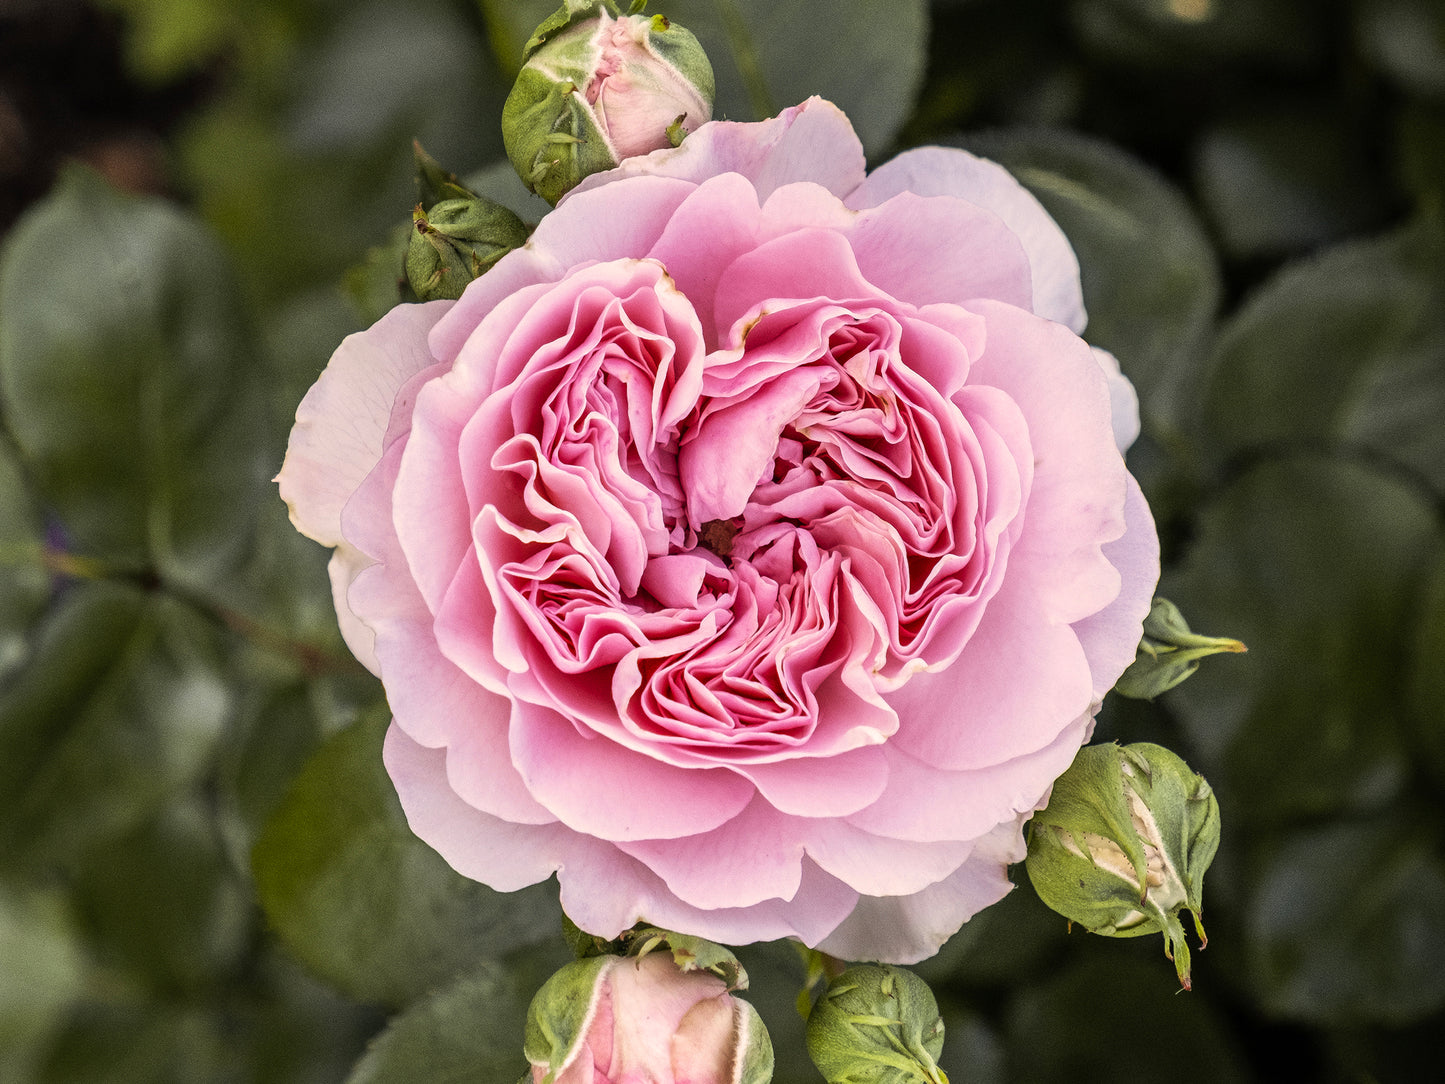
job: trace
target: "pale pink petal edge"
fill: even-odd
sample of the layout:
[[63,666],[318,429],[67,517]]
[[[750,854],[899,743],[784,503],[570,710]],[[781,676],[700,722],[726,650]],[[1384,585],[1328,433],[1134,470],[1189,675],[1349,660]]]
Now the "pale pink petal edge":
[[326,368],[299,405],[283,465],[275,480],[298,531],[329,547],[341,544],[341,509],[382,456],[383,444],[396,393],[411,376],[435,363],[427,347],[428,333],[453,303],[447,300],[420,305],[397,305],[369,329],[344,338]]

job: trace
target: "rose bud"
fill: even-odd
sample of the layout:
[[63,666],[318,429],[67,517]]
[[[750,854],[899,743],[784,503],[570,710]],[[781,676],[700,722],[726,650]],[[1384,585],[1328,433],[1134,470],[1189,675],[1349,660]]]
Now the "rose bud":
[[413,213],[414,228],[407,251],[405,265],[408,280],[420,301],[459,298],[467,285],[482,274],[508,252],[526,242],[529,232],[525,224],[506,207],[480,196],[446,199],[427,209],[419,203]]
[[621,1084],[638,1080],[657,1084],[766,1084],[771,1080],[774,1058],[768,1034],[754,1007],[730,994],[727,982],[706,970],[682,970],[667,951],[656,951],[641,957],[598,956],[565,965],[540,988],[529,1009],[524,1046],[534,1084]]
[[553,204],[588,175],[614,168],[621,160],[678,144],[684,135],[710,119],[714,89],[713,73],[703,49],[693,34],[662,16],[620,15],[612,0],[567,0],[566,5],[541,25],[524,49],[524,65],[503,108],[503,134],[508,156],[529,188]]
[[806,1040],[810,1056],[829,1084],[947,1084],[947,1077],[936,1063],[944,1042],[944,1026],[933,994],[925,982],[907,970],[892,965],[860,965],[849,968],[832,981],[809,1015]]
[[1111,744],[1083,748],[1068,771],[1055,782],[1048,805],[1032,819],[1026,866],[1037,893],[1049,907],[1092,932],[1113,937],[1134,937],[1162,931],[1183,988],[1191,987],[1189,950],[1178,914],[1182,907],[1190,910],[1202,945],[1207,943],[1201,920],[1203,876],[1216,852],[1220,834],[1219,806],[1208,783],[1172,752],[1155,744],[1141,743],[1123,747]]
[[1134,661],[1122,674],[1114,688],[1122,695],[1138,699],[1151,699],[1181,683],[1196,671],[1201,659],[1219,653],[1242,653],[1248,649],[1237,639],[1202,636],[1192,633],[1177,606],[1165,599],[1156,598],[1144,622],[1142,638]]

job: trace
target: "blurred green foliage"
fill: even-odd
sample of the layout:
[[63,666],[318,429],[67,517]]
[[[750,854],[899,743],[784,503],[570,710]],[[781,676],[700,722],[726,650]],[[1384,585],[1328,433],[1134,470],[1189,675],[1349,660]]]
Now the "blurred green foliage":
[[[157,126],[161,196],[121,194],[98,173],[72,164],[6,235],[0,261],[0,1080],[49,1082],[513,1080],[521,1073],[520,1024],[530,994],[559,961],[555,900],[544,887],[511,901],[460,878],[408,835],[379,764],[382,693],[339,641],[320,549],[295,535],[270,487],[295,406],[341,338],[384,307],[390,269],[379,255],[349,301],[340,278],[409,218],[413,137],[484,192],[532,217],[500,159],[499,112],[518,47],[555,0],[94,0],[132,89],[189,96],[179,118]],[[1155,946],[1073,935],[1024,888],[971,922],[920,971],[933,986],[949,1029],[942,1062],[954,1080],[1416,1080],[1436,1075],[1445,983],[1445,18],[1432,0],[941,0],[886,4],[797,0],[654,0],[703,39],[718,72],[718,116],[748,120],[817,92],[849,111],[873,160],[920,141],[961,144],[1001,160],[1035,191],[1079,249],[1092,340],[1114,351],[1141,392],[1145,434],[1130,454],[1167,543],[1164,590],[1194,625],[1250,644],[1153,703],[1109,703],[1100,737],[1163,742],[1208,776],[1220,798],[1226,835],[1208,885],[1210,949],[1196,958],[1194,993],[1179,997]],[[786,945],[741,952],[777,1047],[779,1084],[814,1081],[794,1006],[804,967]],[[0,31],[30,32],[47,17],[94,29],[95,11],[70,1],[14,5]],[[95,139],[55,148],[33,129],[26,177],[52,173],[67,150],[125,179]],[[28,97],[4,84],[22,125]]]

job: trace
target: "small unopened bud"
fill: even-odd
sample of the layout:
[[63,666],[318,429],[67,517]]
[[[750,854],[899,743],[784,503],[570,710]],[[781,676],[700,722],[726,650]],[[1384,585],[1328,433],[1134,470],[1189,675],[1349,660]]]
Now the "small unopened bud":
[[483,197],[473,196],[468,198],[447,199],[433,205],[429,210],[418,204],[413,213],[414,228],[407,251],[405,266],[408,280],[420,301],[459,298],[468,284],[486,271],[508,252],[526,242],[529,230],[511,210]]
[[530,1064],[532,1084],[554,1084],[570,1080],[675,1082],[684,1084],[768,1084],[775,1060],[767,1031],[753,1006],[733,996],[727,982],[708,969],[678,965],[675,951],[648,951],[644,954],[639,956],[597,955],[567,964],[544,984],[529,1007],[523,1051]]
[[856,965],[834,978],[809,1014],[806,1037],[809,1054],[828,1084],[947,1084],[947,1077],[937,1063],[944,1042],[944,1025],[933,994],[925,982],[906,969],[890,965]]
[[622,159],[679,144],[684,135],[710,119],[714,92],[713,70],[693,33],[661,16],[621,15],[613,0],[565,0],[564,6],[541,25],[524,49],[524,64],[503,109],[503,134],[508,156],[529,188],[553,204],[588,175],[615,167]]
[[1155,598],[1143,626],[1143,634],[1134,662],[1123,672],[1114,689],[1122,695],[1138,699],[1151,699],[1181,683],[1196,671],[1202,658],[1219,653],[1243,653],[1248,648],[1236,639],[1209,637],[1193,634],[1178,608],[1166,599]]
[[1203,877],[1217,850],[1220,834],[1219,806],[1208,783],[1172,752],[1155,744],[1140,743],[1122,747],[1111,744],[1083,748],[1068,771],[1055,782],[1047,808],[1035,814],[1030,825],[1027,871],[1038,895],[1049,907],[1092,932],[1113,937],[1132,937],[1161,932],[1183,988],[1190,989],[1190,953],[1178,912],[1189,909],[1202,946],[1207,943],[1201,919]]

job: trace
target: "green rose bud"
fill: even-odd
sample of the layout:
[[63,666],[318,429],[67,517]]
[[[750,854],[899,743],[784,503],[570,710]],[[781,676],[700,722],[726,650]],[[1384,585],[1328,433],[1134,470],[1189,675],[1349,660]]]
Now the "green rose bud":
[[524,65],[503,108],[503,135],[509,157],[528,187],[553,204],[585,177],[615,167],[622,159],[675,145],[689,132],[710,119],[714,89],[713,71],[696,36],[662,16],[621,15],[613,0],[566,0],[563,7],[540,26],[524,50]]
[[1172,752],[1158,745],[1142,743],[1121,747],[1111,744],[1083,748],[1067,772],[1055,782],[1048,806],[1032,818],[1026,867],[1038,895],[1051,908],[1096,934],[1128,938],[1162,931],[1167,955],[1174,961],[1182,987],[1191,988],[1189,950],[1178,911],[1189,909],[1202,945],[1207,943],[1201,920],[1203,876],[1217,851],[1220,833],[1220,808],[1208,783]]
[[1196,671],[1202,658],[1223,652],[1240,653],[1247,650],[1244,644],[1235,639],[1200,636],[1192,633],[1178,608],[1166,599],[1155,598],[1143,626],[1143,634],[1134,662],[1124,672],[1115,685],[1115,691],[1132,698],[1150,699],[1179,684]]
[[767,1031],[753,1006],[732,995],[728,982],[710,970],[678,964],[676,948],[626,957],[612,955],[592,956],[566,965],[545,983],[530,1005],[523,1050],[530,1064],[532,1084],[553,1084],[565,1080],[686,1082],[690,1084],[769,1084],[775,1060]]
[[414,228],[407,251],[405,265],[408,280],[419,299],[423,301],[459,298],[467,285],[482,274],[508,252],[527,242],[528,228],[514,213],[499,204],[480,196],[446,199],[433,205],[429,210],[418,204],[413,213]]
[[805,1038],[810,1056],[829,1084],[947,1084],[947,1077],[936,1063],[944,1042],[944,1026],[934,997],[926,983],[908,970],[890,965],[860,965],[849,968],[832,981],[810,1013]]

